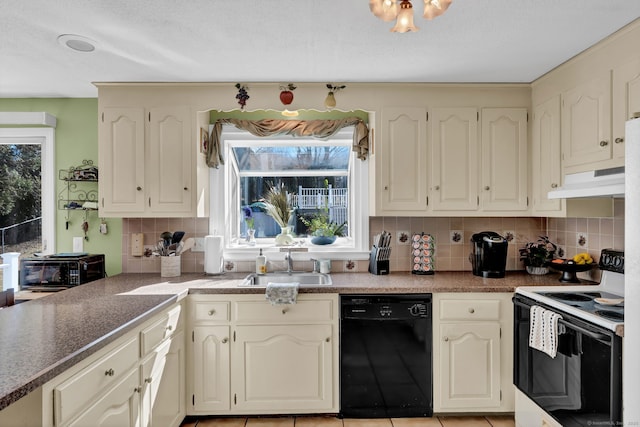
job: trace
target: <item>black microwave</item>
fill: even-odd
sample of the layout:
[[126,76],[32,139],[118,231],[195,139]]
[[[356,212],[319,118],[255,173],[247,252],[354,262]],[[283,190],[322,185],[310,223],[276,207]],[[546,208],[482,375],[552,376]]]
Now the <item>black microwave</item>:
[[65,253],[39,257],[25,258],[20,260],[19,286],[21,290],[44,291],[53,291],[65,289],[100,279],[105,277],[105,256],[101,254],[71,253]]

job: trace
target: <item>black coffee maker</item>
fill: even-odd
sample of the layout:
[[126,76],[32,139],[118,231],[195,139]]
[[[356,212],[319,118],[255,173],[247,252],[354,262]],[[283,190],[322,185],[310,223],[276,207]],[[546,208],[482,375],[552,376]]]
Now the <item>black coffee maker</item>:
[[508,243],[506,239],[497,233],[490,231],[484,231],[471,236],[472,252],[469,257],[472,267],[474,275],[486,278],[501,278],[505,276],[506,263]]

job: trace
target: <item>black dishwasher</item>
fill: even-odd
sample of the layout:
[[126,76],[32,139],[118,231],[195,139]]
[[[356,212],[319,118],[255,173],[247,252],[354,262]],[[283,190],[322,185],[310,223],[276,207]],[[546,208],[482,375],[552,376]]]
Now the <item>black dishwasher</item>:
[[431,294],[394,295],[341,295],[340,343],[340,416],[344,418],[387,418],[433,416],[432,383],[432,347]]

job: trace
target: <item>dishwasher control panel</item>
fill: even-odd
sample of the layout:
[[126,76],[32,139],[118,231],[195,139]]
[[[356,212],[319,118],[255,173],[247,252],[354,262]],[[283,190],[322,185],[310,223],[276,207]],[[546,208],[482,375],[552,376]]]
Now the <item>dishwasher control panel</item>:
[[341,308],[342,319],[402,319],[425,318],[431,317],[431,294],[427,295],[413,295],[409,297],[395,296],[346,296],[342,297]]

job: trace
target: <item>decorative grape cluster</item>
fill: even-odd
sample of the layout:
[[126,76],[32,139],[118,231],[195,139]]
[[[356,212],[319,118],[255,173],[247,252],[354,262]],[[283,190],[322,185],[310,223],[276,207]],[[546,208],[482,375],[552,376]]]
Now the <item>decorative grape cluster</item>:
[[238,83],[234,86],[238,89],[238,93],[236,96],[237,101],[238,99],[238,104],[240,105],[242,110],[246,106],[246,102],[250,97],[248,94],[246,86],[239,83]]

